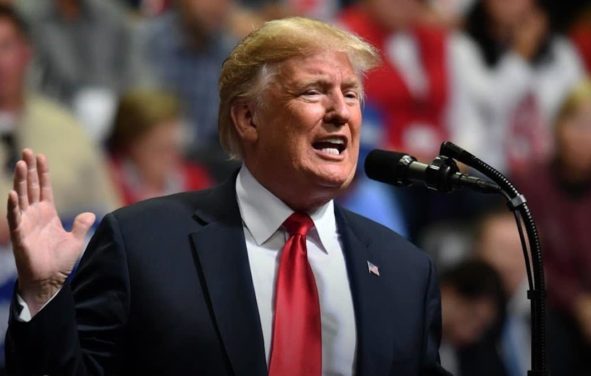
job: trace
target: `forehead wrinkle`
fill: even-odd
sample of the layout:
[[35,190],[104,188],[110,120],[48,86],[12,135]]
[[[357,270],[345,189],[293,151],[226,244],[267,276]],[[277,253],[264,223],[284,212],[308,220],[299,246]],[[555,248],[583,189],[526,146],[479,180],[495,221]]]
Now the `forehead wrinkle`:
[[338,73],[339,78],[335,78],[334,75],[323,72],[315,73],[311,73],[303,72],[300,77],[295,77],[292,75],[287,74],[282,76],[283,80],[282,84],[288,86],[295,88],[299,88],[313,86],[329,87],[335,85],[345,88],[360,88],[362,85],[356,74],[354,78],[342,78],[342,74]]

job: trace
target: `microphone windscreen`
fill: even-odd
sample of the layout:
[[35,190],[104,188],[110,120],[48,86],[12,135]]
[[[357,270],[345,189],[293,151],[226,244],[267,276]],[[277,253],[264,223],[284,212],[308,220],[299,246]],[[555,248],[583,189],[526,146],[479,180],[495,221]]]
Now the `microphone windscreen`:
[[400,164],[400,160],[407,155],[403,153],[374,149],[367,156],[364,164],[366,175],[371,179],[390,184],[399,185],[399,179],[403,176],[404,172],[399,170],[404,167]]

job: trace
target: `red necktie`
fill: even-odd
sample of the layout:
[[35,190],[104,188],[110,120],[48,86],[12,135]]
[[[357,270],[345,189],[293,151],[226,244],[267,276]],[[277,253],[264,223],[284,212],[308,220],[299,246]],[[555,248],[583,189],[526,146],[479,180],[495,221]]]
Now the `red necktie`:
[[290,235],[282,250],[276,286],[275,309],[269,376],[320,376],[322,371],[322,358],[321,325],[319,300],[314,276],[307,257],[306,240],[306,235],[314,225],[310,217],[306,214],[294,213],[283,224]]

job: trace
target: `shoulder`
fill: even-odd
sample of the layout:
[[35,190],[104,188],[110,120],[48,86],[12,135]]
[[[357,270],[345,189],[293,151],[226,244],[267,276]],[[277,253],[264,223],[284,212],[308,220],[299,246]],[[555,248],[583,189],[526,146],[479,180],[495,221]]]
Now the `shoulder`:
[[583,73],[583,64],[579,54],[575,47],[570,40],[560,35],[554,35],[551,40],[550,46],[552,55],[557,63],[563,66],[563,68],[569,67],[573,70],[576,70],[581,76]]
[[140,255],[149,252],[159,253],[162,249],[173,250],[186,249],[190,235],[197,233],[210,224],[216,223],[220,227],[226,229],[240,227],[242,222],[236,202],[232,179],[224,184],[212,189],[179,193],[167,196],[142,201],[117,210],[105,216],[97,232],[103,240],[112,238],[115,233],[129,253]]
[[551,48],[559,53],[577,54],[576,50],[574,46],[569,39],[561,35],[557,34],[551,37]]
[[166,222],[173,218],[177,220],[184,217],[189,219],[197,209],[198,210],[208,198],[216,189],[207,189],[209,190],[183,192],[161,197],[141,201],[125,207],[118,209],[111,213],[118,221],[130,221],[153,222],[157,223],[162,222]]
[[81,129],[81,125],[75,118],[73,114],[69,112],[66,108],[57,102],[44,96],[37,94],[32,94],[27,96],[26,103],[25,117],[31,119],[31,125],[37,125],[50,128],[54,132],[69,131],[67,130],[77,131]]
[[379,254],[383,257],[410,260],[414,260],[414,262],[431,264],[429,256],[415,245],[401,235],[382,225],[372,220],[343,208],[339,206],[337,210],[337,216],[342,216],[342,223],[363,243],[375,253]]
[[223,222],[227,224],[236,222],[241,223],[240,215],[236,199],[235,186],[235,176],[217,186],[209,189],[197,191],[189,191],[146,200],[114,211],[112,215],[116,220],[122,223],[141,223],[145,226],[159,226],[168,227],[189,222],[192,226],[212,222]]

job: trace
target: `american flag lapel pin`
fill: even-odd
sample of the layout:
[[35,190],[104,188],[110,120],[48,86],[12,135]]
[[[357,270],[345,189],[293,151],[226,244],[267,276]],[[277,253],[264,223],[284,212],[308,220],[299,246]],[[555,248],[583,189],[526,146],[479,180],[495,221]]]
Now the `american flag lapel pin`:
[[369,273],[372,274],[373,274],[379,277],[380,275],[379,269],[376,265],[369,261],[367,261],[368,269]]

